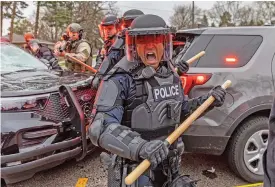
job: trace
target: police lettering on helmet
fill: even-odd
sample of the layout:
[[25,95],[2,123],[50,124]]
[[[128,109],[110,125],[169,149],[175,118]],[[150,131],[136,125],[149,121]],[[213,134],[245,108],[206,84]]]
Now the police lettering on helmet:
[[110,15],[111,16],[106,16],[98,26],[101,37],[105,40],[111,39],[113,37],[117,34],[118,30],[118,20],[116,16]]
[[168,61],[171,59],[172,37],[169,29],[166,25],[165,21],[161,18],[157,16],[153,15],[145,15],[137,18],[133,21],[128,31],[126,31],[126,43],[125,45],[127,58],[129,62],[138,61],[142,61],[145,65],[150,66],[154,68],[158,67],[161,61]]

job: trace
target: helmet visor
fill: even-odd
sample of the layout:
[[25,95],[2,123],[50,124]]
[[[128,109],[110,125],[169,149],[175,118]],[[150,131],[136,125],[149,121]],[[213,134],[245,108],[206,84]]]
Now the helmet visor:
[[125,43],[127,57],[128,61],[133,61],[137,60],[148,61],[155,60],[159,62],[161,61],[165,61],[170,59],[172,54],[172,45],[171,35],[169,34],[161,34],[139,35],[130,35],[126,34],[126,45]]
[[102,25],[97,26],[99,27],[101,37],[105,40],[108,39],[117,34],[117,29],[115,25],[113,24],[111,25],[104,26]]
[[131,24],[133,20],[131,19],[125,20],[124,18],[122,25],[122,29],[124,29],[130,27]]

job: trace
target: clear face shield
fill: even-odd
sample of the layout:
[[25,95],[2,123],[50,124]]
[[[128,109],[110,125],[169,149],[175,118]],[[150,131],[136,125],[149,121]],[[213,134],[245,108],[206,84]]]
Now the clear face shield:
[[131,23],[132,23],[133,19],[123,19],[122,21],[121,30],[125,29],[129,27],[130,27]]
[[126,34],[126,44],[125,44],[127,59],[131,62],[135,61],[139,61],[141,60],[145,65],[149,65],[156,66],[162,61],[168,61],[171,59],[172,55],[172,37],[170,33],[158,34],[130,35],[128,31]]
[[108,25],[104,26],[106,25],[100,25],[102,24],[98,25],[99,30],[101,38],[104,38],[102,39],[106,40],[112,37],[117,34],[118,30],[115,24]]

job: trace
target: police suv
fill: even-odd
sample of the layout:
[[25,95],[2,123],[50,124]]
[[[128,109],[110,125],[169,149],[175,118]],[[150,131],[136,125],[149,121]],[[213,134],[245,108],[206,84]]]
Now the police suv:
[[216,108],[194,122],[184,134],[183,137],[187,152],[193,152],[217,155],[227,154],[229,165],[235,173],[247,181],[251,182],[262,181],[264,173],[262,163],[263,154],[267,146],[268,134],[268,120],[273,100],[275,69],[275,26],[259,26],[261,27],[203,28],[188,30],[181,30],[176,33],[176,40],[185,42],[185,46],[177,55],[175,60],[176,64],[181,59],[187,60],[201,51],[207,52],[203,57],[194,62],[186,75],[182,77],[185,93],[191,98],[196,97],[208,92],[214,86],[223,84],[227,80],[232,80],[232,86],[228,88],[225,102],[222,107]]

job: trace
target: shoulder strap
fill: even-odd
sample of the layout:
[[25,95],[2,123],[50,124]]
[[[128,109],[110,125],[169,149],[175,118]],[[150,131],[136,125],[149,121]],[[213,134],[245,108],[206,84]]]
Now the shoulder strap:
[[125,71],[126,72],[130,73],[137,67],[139,63],[137,62],[129,62],[126,57],[125,55],[114,67],[120,68],[121,69]]

